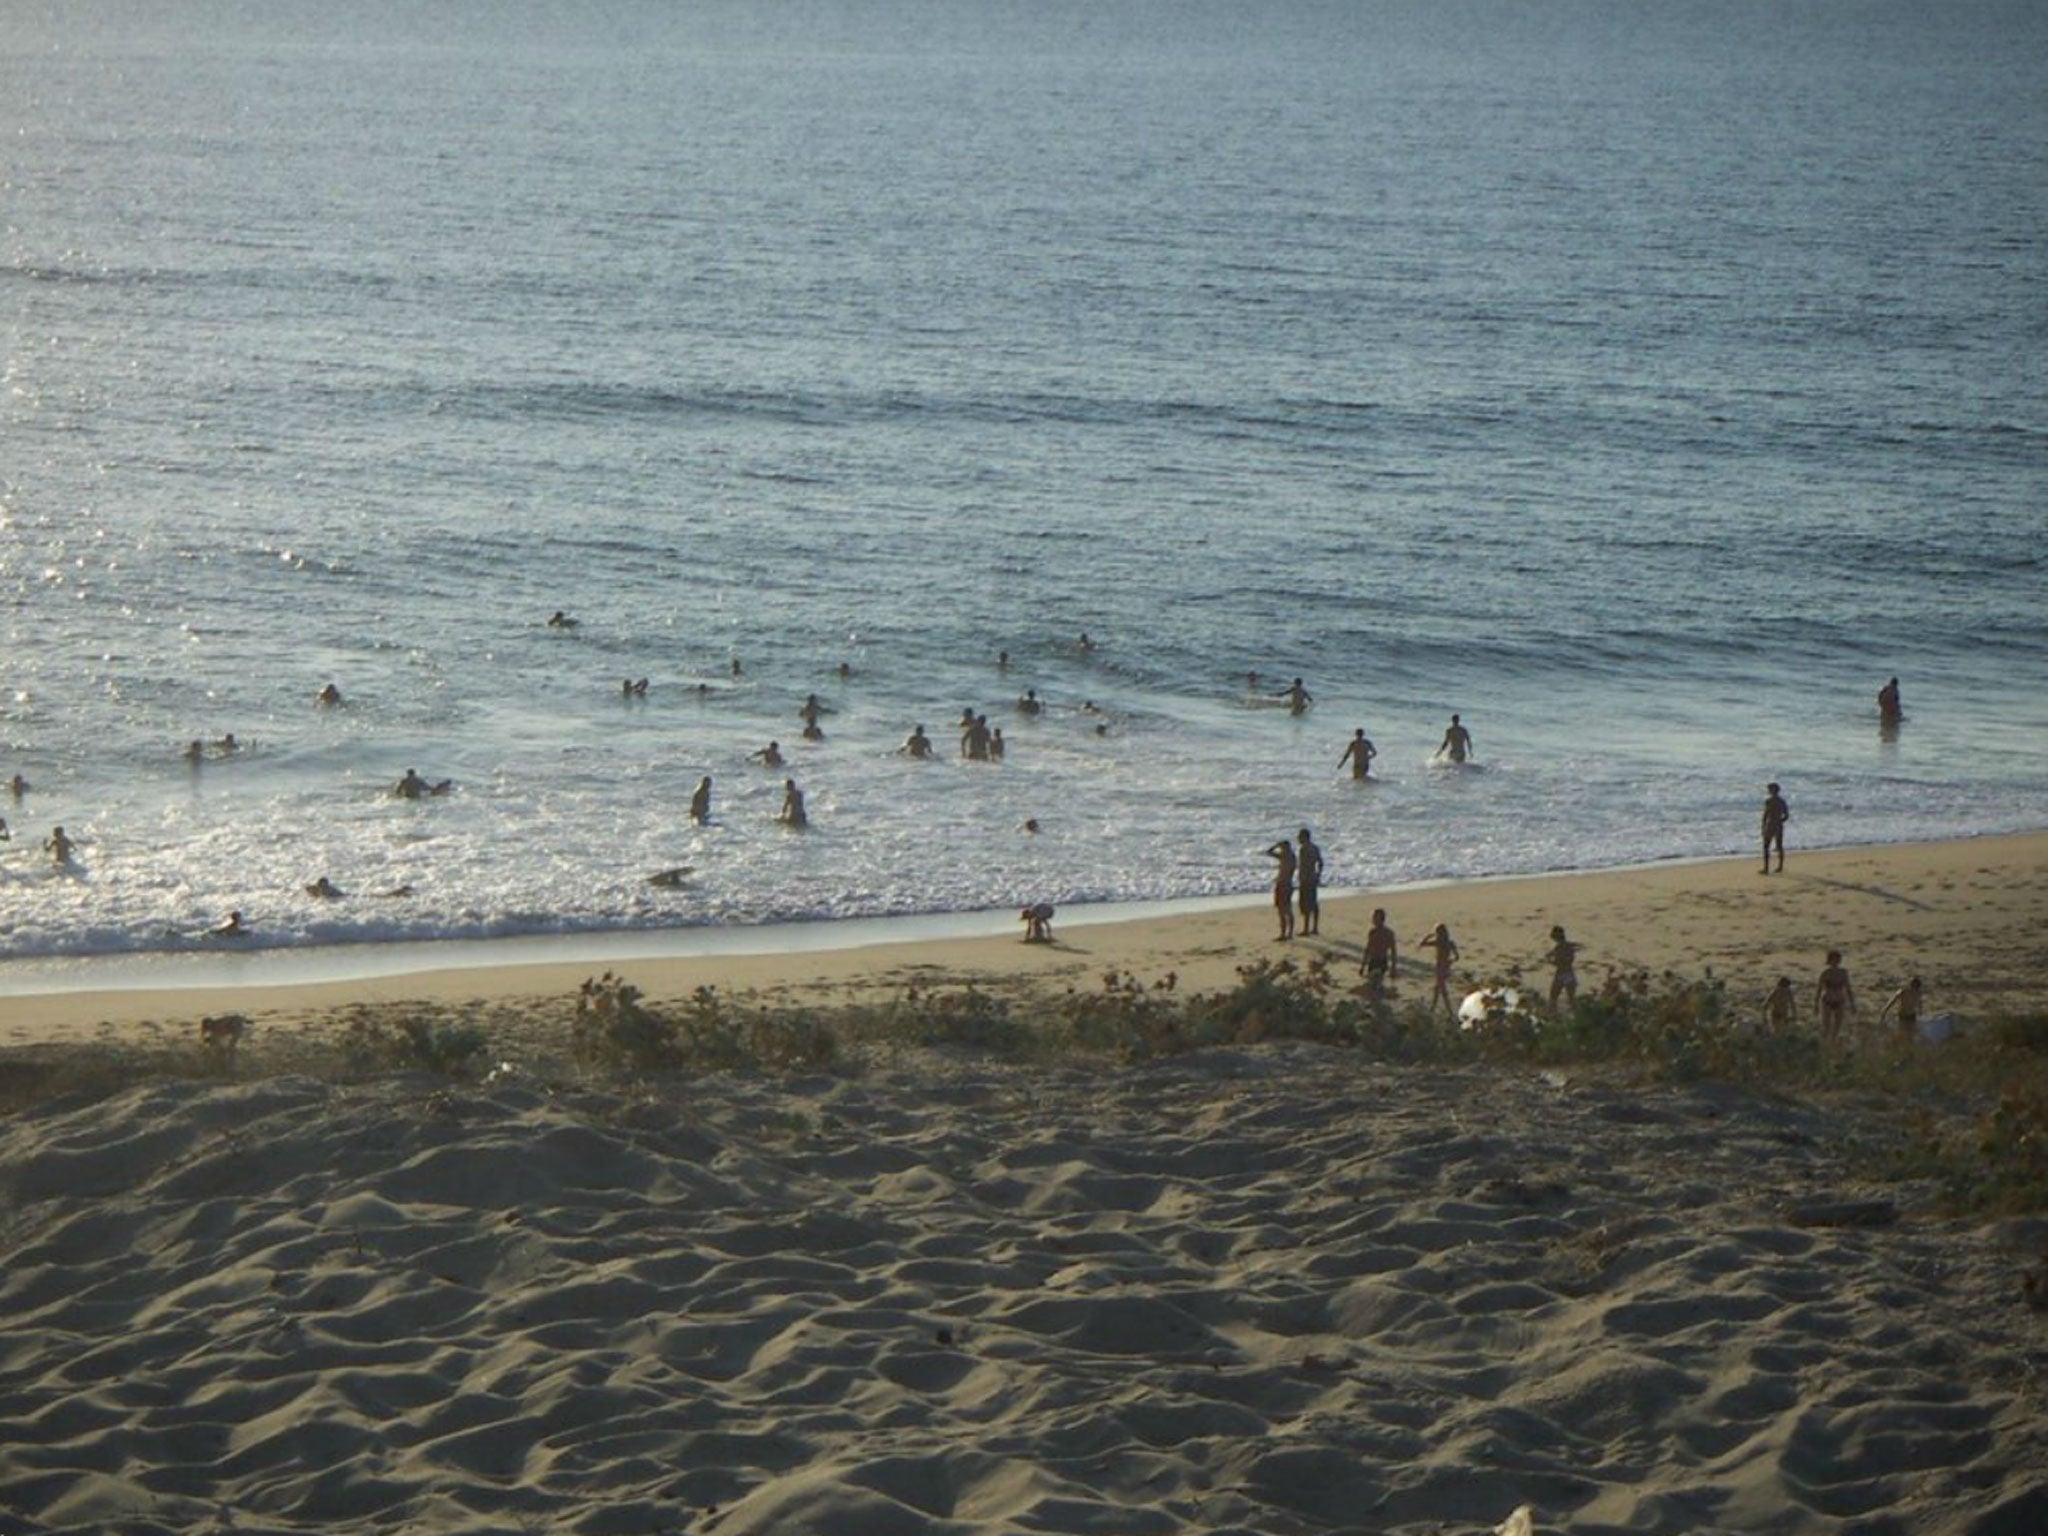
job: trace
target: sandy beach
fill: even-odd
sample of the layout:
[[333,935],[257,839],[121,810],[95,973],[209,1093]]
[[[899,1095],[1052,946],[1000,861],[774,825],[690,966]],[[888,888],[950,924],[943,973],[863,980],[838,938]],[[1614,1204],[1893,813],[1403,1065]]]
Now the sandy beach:
[[[1493,1532],[1524,1506],[1539,1533],[2035,1533],[2048,1528],[2048,1319],[2022,1292],[2048,1252],[2048,1220],[1946,1215],[1929,1183],[1888,1173],[1852,1095],[1812,1103],[1708,1082],[1665,1086],[1505,1065],[1397,1066],[1298,1040],[1223,1047],[1147,1062],[1012,1063],[906,1043],[814,1071],[627,1078],[532,1073],[520,1059],[554,1049],[586,966],[423,974],[301,989],[57,994],[6,1000],[11,1061],[85,1042],[196,1046],[194,1019],[233,1009],[252,1021],[238,1071],[30,1103],[0,1124],[0,1531],[931,1533],[935,1536]],[[627,971],[656,1005],[704,987],[803,1006],[888,997],[911,985],[1040,992],[1095,988],[1106,970],[1203,989],[1282,952],[1354,968],[1368,911],[1383,903],[1405,944],[1449,923],[1473,981],[1539,965],[1553,923],[1582,944],[1581,985],[1636,968],[1722,976],[1739,1002],[1784,972],[1808,991],[1826,946],[1844,949],[1867,1019],[1911,972],[1962,1022],[2043,1005],[2048,837],[1793,855],[1781,877],[1737,861],[1349,897],[1326,905],[1321,938],[1276,944],[1265,908],[1056,928],[1049,946],[999,939],[634,964]],[[421,1010],[484,1027],[506,1069],[482,1081],[393,1072],[334,1080],[294,1070],[295,1046],[383,1009]],[[1408,952],[1400,995],[1427,996],[1426,954]]]

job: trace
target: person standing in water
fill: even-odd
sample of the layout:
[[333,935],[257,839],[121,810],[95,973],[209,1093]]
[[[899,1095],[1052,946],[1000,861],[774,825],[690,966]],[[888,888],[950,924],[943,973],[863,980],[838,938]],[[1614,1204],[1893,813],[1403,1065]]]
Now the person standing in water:
[[1459,714],[1454,713],[1436,755],[1441,758],[1457,764],[1465,762],[1473,755],[1473,741],[1469,730],[1462,726]]
[[691,798],[689,812],[692,822],[701,826],[708,822],[711,808],[712,778],[707,775],[700,778]]
[[802,829],[809,825],[803,794],[792,779],[786,779],[784,800],[778,819],[783,825],[795,829]]
[[1305,713],[1312,702],[1312,696],[1305,687],[1303,679],[1297,676],[1288,687],[1279,691],[1275,696],[1287,701],[1290,714],[1298,716]]
[[1881,721],[1895,723],[1903,718],[1902,702],[1899,679],[1894,675],[1879,692],[1877,698]]
[[1293,890],[1297,864],[1297,857],[1292,843],[1284,838],[1265,849],[1267,856],[1275,859],[1277,864],[1273,892],[1273,899],[1280,926],[1278,938],[1283,941],[1291,939],[1294,933]]
[[1784,858],[1784,831],[1789,818],[1789,808],[1778,783],[1772,782],[1767,785],[1767,795],[1761,811],[1761,830],[1763,854],[1763,873],[1771,873],[1771,857],[1774,847],[1777,855],[1777,870],[1782,873]]
[[1362,727],[1356,729],[1339,762],[1340,769],[1349,763],[1353,781],[1365,780],[1370,777],[1370,765],[1377,755],[1376,746],[1366,737]]
[[1298,834],[1297,872],[1298,900],[1301,917],[1301,934],[1314,936],[1319,930],[1319,892],[1324,862],[1321,850],[1314,842],[1309,828],[1303,826]]

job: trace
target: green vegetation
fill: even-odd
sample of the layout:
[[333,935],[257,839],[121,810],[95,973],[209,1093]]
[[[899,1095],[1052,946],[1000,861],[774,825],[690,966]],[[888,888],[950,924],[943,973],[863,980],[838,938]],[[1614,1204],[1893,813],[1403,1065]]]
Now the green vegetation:
[[[1507,1014],[1486,1029],[1461,1030],[1419,1000],[1372,1000],[1317,961],[1263,961],[1240,968],[1236,985],[1214,993],[1183,992],[1173,974],[1151,982],[1117,971],[1057,998],[1008,995],[971,986],[911,988],[891,1001],[818,1010],[761,1004],[702,988],[682,1003],[652,1006],[634,985],[609,973],[584,983],[572,1004],[461,1010],[459,1019],[410,1008],[356,1008],[322,1032],[258,1034],[239,1071],[300,1071],[346,1079],[410,1070],[462,1081],[504,1071],[493,1038],[519,1038],[515,1071],[534,1082],[734,1071],[853,1070],[876,1053],[909,1046],[969,1053],[1025,1064],[1093,1057],[1128,1063],[1278,1040],[1315,1042],[1400,1066],[1493,1064],[1507,1070],[1562,1070],[1620,1085],[1720,1081],[1779,1096],[1852,1096],[1884,1131],[1877,1165],[1902,1179],[1934,1180],[1956,1212],[2048,1212],[2048,1013],[1986,1018],[1938,1048],[1867,1039],[1849,1052],[1827,1053],[1810,1032],[1771,1033],[1733,1008],[1720,981],[1672,974],[1615,976],[1559,1017]],[[95,1098],[143,1080],[218,1077],[238,1070],[190,1043],[26,1049],[0,1054],[0,1112],[73,1095]],[[1532,994],[1519,975],[1506,974],[1490,985]]]

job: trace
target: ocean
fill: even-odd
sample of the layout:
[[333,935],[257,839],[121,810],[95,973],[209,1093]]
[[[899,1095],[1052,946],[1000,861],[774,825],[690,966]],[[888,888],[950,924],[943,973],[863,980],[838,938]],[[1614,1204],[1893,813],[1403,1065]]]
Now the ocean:
[[[1785,784],[1792,850],[2048,827],[2048,9],[2022,3],[1357,3],[513,0],[372,4],[86,1],[10,8],[0,50],[0,773],[28,786],[0,804],[0,954],[12,961],[213,949],[207,930],[238,909],[252,949],[682,930],[1254,894],[1270,880],[1265,845],[1310,825],[1344,888],[1753,852],[1765,781]],[[1003,729],[1001,763],[957,755],[963,709]],[[1378,745],[1377,783],[1353,783],[1338,759],[1357,728]],[[1477,744],[1463,770],[1430,760],[1453,711]],[[453,788],[416,801],[387,793],[409,767]],[[786,777],[807,797],[809,829],[777,824]],[[1874,695],[1896,674],[1907,719],[1883,730]],[[921,722],[939,749],[928,763],[896,751]],[[1299,676],[1314,702],[1295,716],[1271,696]],[[796,712],[812,693],[831,711],[808,742]],[[68,869],[41,849],[58,824],[77,845]],[[686,813],[709,775],[711,821]]]

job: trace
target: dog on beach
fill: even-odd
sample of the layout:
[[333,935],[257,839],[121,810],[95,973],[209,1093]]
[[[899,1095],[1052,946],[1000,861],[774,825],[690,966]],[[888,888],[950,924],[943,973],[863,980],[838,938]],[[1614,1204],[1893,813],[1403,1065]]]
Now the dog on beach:
[[202,1017],[200,1024],[200,1039],[203,1050],[222,1059],[227,1066],[233,1066],[238,1048],[250,1026],[250,1021],[240,1013]]

